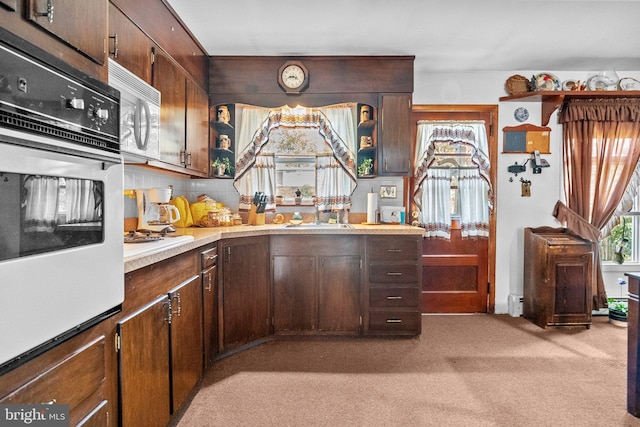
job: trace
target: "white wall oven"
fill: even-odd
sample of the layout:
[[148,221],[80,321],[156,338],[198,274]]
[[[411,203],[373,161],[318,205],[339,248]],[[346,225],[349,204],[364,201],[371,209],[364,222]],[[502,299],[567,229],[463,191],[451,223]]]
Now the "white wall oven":
[[0,29],[0,291],[4,304],[0,312],[0,374],[8,371],[120,310],[124,295],[122,228],[123,210],[123,164],[119,149],[119,92],[67,66],[56,58]]

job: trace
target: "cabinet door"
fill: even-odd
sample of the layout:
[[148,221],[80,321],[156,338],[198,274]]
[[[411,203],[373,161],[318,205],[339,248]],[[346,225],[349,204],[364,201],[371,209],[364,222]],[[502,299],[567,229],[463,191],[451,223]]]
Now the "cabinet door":
[[109,56],[130,71],[151,85],[151,56],[153,44],[146,34],[132,22],[116,7],[109,3]]
[[186,98],[186,80],[185,75],[171,59],[159,49],[154,49],[153,78],[153,86],[161,92],[161,122],[160,145],[160,156],[163,161],[176,165],[184,166],[183,157],[185,148]]
[[222,294],[222,334],[223,340],[222,347],[224,351],[239,347],[252,341],[267,336],[269,332],[268,320],[269,316],[268,292],[269,276],[269,262],[268,237],[254,237],[225,240],[222,246],[223,271]]
[[203,329],[204,357],[205,369],[212,364],[218,352],[218,303],[217,296],[218,292],[217,277],[218,272],[217,265],[213,265],[202,272],[203,300],[203,317],[204,315]]
[[[555,284],[555,291],[550,296],[554,300],[549,302],[553,313],[550,322],[557,324],[565,324],[587,322],[591,322],[591,310],[592,302],[591,287],[584,285],[592,283],[593,259],[593,253],[578,254],[574,255],[566,254],[553,254],[549,257],[550,261],[550,283]],[[572,248],[567,248],[565,252],[570,252]]]
[[380,104],[381,105],[380,112],[381,116],[380,125],[380,130],[381,136],[378,142],[379,150],[381,154],[380,163],[378,170],[380,175],[410,175],[412,168],[412,153],[411,126],[411,95],[407,94],[394,95],[392,94],[382,94]]
[[120,426],[167,426],[170,417],[169,346],[169,314],[170,303],[169,298],[165,295],[156,299],[148,305],[119,322],[117,327],[120,344],[118,356],[120,409]]
[[272,257],[273,293],[274,304],[273,309],[273,322],[274,332],[312,330],[317,329],[317,304],[315,256],[290,256],[284,255]]
[[318,288],[319,298],[319,329],[323,331],[333,331],[356,332],[360,330],[361,318],[360,298],[361,280],[361,258],[357,256],[319,256]]
[[[0,399],[1,404],[37,404],[47,402],[53,402],[69,405],[69,425],[76,425],[84,418],[89,417],[96,406],[106,406],[105,393],[105,382],[106,378],[105,363],[105,354],[106,340],[103,334],[81,345],[75,347],[68,344],[80,338],[75,338],[48,352],[39,358],[36,364],[37,371],[30,374],[31,380],[21,385],[13,383],[15,390]],[[25,422],[9,422],[5,425],[29,425]]]
[[202,291],[200,276],[196,276],[170,291],[169,296],[172,303],[172,314],[170,327],[171,359],[171,380],[172,414],[178,410],[200,378],[203,372]]
[[26,5],[27,18],[43,29],[77,50],[98,64],[103,65],[105,61],[105,43],[107,35],[108,0],[27,0]]
[[207,92],[198,85],[189,79],[186,82],[187,97],[186,112],[186,137],[187,144],[186,148],[188,162],[187,167],[208,176],[209,172],[209,125],[208,96]]

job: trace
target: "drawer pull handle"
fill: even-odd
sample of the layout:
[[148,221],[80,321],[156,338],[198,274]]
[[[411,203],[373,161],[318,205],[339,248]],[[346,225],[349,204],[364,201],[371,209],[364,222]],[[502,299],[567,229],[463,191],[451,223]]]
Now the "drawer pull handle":
[[404,250],[400,249],[387,249],[387,252],[401,252]]
[[57,400],[56,399],[52,399],[48,402],[43,402],[40,404],[45,405],[52,405],[56,404]]
[[53,23],[54,19],[54,7],[52,3],[52,0],[47,0],[47,11],[45,12],[36,12],[35,16],[40,16],[47,17],[47,19],[50,24]]
[[387,296],[387,300],[401,300],[404,298],[401,296]]
[[400,272],[387,272],[387,276],[400,276],[403,274]]
[[386,323],[402,323],[402,320],[400,319],[388,319],[387,318]]

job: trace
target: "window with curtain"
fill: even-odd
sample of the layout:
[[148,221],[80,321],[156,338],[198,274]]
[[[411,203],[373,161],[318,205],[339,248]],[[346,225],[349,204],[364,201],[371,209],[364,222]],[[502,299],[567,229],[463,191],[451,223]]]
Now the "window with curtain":
[[419,213],[419,222],[425,229],[425,237],[451,238],[451,216],[459,218],[462,238],[477,237],[487,237],[489,233],[489,217],[492,206],[492,192],[489,175],[488,145],[484,121],[425,121],[418,121],[415,163],[415,182],[413,192],[413,198]]
[[[563,104],[558,118],[563,127],[563,153],[566,206],[559,201],[553,213],[569,230],[599,244],[602,235],[610,232],[624,212],[629,210],[638,186],[638,177],[637,168],[640,150],[640,100],[634,99],[569,99]],[[593,309],[607,307],[607,299],[602,272],[602,261],[599,250],[596,254],[596,280],[592,283]]]
[[287,106],[271,109],[245,105],[236,105],[236,120],[239,125],[236,139],[239,152],[236,162],[236,173],[233,184],[240,194],[239,208],[248,211],[255,191],[263,191],[268,197],[267,209],[274,209],[277,192],[276,170],[274,158],[277,154],[292,155],[317,155],[315,204],[322,210],[349,208],[351,195],[355,189],[357,181],[355,168],[357,104],[341,104],[318,108],[292,107]]

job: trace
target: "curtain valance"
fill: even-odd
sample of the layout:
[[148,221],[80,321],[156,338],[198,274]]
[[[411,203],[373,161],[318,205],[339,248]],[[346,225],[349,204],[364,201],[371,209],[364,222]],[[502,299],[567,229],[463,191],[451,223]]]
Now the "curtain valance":
[[578,99],[574,98],[565,101],[560,111],[558,119],[559,123],[566,123],[578,121],[617,122],[640,122],[640,99],[624,98],[606,99],[600,98]]

